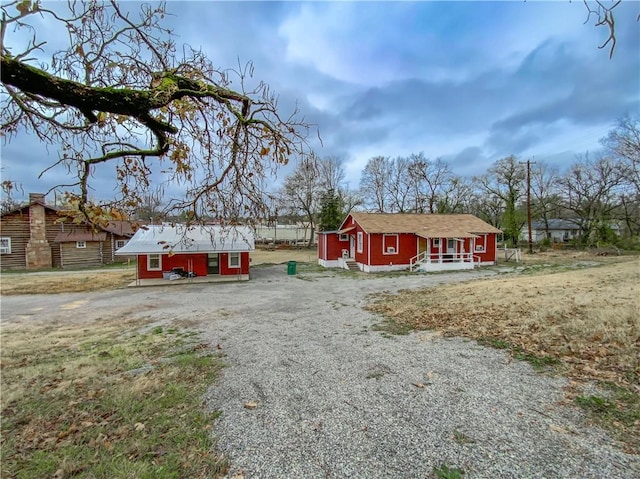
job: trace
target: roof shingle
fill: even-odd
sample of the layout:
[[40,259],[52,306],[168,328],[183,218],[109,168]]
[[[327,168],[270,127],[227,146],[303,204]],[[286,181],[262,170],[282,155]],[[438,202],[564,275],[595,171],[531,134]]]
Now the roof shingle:
[[499,229],[470,214],[413,214],[369,213],[353,212],[350,216],[368,233],[410,233],[425,237],[472,237],[480,233],[501,233]]

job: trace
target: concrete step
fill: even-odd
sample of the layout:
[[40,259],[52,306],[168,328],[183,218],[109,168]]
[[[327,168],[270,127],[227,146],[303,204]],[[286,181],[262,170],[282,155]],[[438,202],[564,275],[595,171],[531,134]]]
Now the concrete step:
[[354,261],[349,260],[345,261],[346,264],[349,269],[349,270],[354,271],[360,271],[360,270],[356,262]]

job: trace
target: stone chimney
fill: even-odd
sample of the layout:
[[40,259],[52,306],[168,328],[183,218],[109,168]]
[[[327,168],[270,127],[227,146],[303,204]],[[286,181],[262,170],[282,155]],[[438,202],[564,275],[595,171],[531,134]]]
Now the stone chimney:
[[46,229],[45,194],[29,193],[29,210],[30,238],[26,246],[26,265],[27,269],[31,269],[52,268],[52,254],[51,247],[46,237]]

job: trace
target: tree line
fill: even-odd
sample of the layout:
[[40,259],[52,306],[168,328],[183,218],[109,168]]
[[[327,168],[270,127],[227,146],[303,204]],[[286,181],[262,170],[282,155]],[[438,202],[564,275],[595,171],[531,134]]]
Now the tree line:
[[527,186],[533,220],[540,221],[548,232],[551,219],[570,220],[580,232],[580,241],[584,244],[619,241],[619,235],[612,232],[618,228],[622,239],[640,237],[640,117],[624,116],[601,142],[602,150],[581,155],[564,171],[541,160],[508,156],[497,161],[481,175],[466,177],[456,174],[443,158],[429,159],[422,153],[394,157],[375,156],[369,159],[362,172],[359,189],[349,189],[345,181],[345,169],[338,157],[320,157],[313,153],[300,159],[292,173],[285,178],[283,186],[273,197],[275,210],[292,215],[297,215],[321,230],[334,230],[351,210],[357,210],[381,213],[407,213],[440,214],[470,213],[503,230],[506,242],[516,245],[527,220]]

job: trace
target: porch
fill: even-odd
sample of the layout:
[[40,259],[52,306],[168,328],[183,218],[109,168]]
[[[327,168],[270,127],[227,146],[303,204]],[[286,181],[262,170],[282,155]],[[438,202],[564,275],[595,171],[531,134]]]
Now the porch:
[[457,253],[441,252],[435,253],[424,251],[410,259],[409,271],[431,272],[440,271],[465,270],[471,269],[480,264],[480,257],[468,252]]

